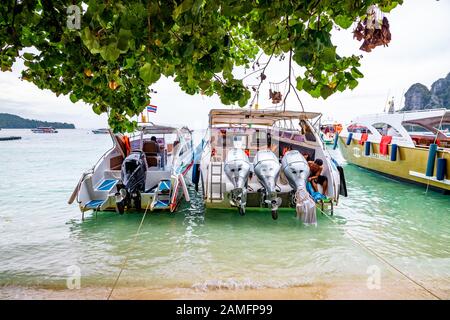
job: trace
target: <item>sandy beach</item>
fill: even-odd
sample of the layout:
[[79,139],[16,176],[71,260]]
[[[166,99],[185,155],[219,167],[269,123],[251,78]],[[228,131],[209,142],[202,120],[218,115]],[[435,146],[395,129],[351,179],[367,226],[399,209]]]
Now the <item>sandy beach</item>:
[[[331,284],[320,284],[300,286],[285,288],[241,289],[222,289],[202,291],[190,288],[167,288],[154,290],[142,287],[118,287],[114,290],[111,299],[116,300],[180,300],[189,299],[208,300],[244,300],[248,299],[265,300],[326,300],[359,299],[367,300],[380,299],[391,299],[395,300],[404,299],[412,300],[419,299],[437,299],[432,295],[416,285],[403,279],[397,279],[384,284],[378,289],[369,289],[363,281],[338,281]],[[73,290],[32,287],[25,287],[5,286],[0,289],[0,299],[63,299],[76,300],[83,299],[106,300],[112,288],[100,287],[87,287]],[[450,287],[445,290],[433,291],[442,299],[450,299]]]

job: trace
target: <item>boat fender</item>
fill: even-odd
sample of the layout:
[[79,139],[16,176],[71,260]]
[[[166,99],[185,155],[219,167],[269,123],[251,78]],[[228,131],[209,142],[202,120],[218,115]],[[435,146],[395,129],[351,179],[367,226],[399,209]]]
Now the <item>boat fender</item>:
[[442,158],[438,158],[440,159],[437,159],[437,170],[436,179],[440,181],[444,180],[446,168],[446,159]]
[[172,187],[170,203],[170,211],[173,212],[174,212],[177,206],[177,199],[179,183],[180,179],[179,180],[176,176],[172,175],[171,179],[172,183]]
[[196,191],[198,191],[198,188],[200,176],[200,165],[199,163],[195,163],[193,164],[192,173],[192,182],[194,183]]
[[350,132],[347,139],[346,144],[346,145],[350,145],[351,141],[352,141],[353,133]]
[[370,156],[371,143],[370,141],[366,141],[365,144],[365,156]]
[[335,150],[337,148],[338,144],[339,135],[336,131],[334,139],[333,150]]
[[435,163],[435,159],[437,151],[437,144],[430,144],[429,149],[427,165],[426,172],[426,176],[430,177],[433,176],[434,167]]
[[340,181],[339,190],[339,194],[345,197],[349,196],[348,195],[346,184],[345,176],[343,167],[338,165],[337,167],[338,173],[339,171]]
[[397,154],[398,146],[397,144],[393,144],[391,145],[391,149],[390,160],[392,161],[396,161],[397,159]]
[[190,200],[190,198],[186,183],[183,175],[179,174],[181,175],[178,175],[178,179],[182,187],[183,193],[186,201],[189,202]]

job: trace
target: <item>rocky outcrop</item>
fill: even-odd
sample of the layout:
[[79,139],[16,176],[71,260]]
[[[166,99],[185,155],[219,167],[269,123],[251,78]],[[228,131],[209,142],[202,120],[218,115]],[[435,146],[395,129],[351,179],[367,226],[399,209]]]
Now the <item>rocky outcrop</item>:
[[433,83],[430,90],[425,86],[423,84],[417,83],[413,85],[409,88],[405,94],[405,105],[403,110],[407,111],[412,110],[418,110],[440,108],[446,108],[450,109],[450,72],[446,77],[439,79]]

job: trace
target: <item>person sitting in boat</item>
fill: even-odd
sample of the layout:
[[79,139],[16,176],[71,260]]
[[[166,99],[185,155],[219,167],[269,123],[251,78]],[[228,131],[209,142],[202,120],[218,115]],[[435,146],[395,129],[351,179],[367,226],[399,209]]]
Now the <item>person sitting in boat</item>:
[[157,147],[158,152],[160,152],[160,147],[156,137],[155,136],[151,136],[150,140],[154,142],[155,142],[155,143]]
[[318,184],[322,186],[323,191],[322,193],[326,196],[328,184],[328,180],[326,176],[321,175],[321,174],[323,170],[323,160],[319,159],[314,160],[316,161],[308,161],[308,163],[310,170],[310,176],[307,181],[311,182],[311,184],[316,192],[319,192],[318,188]]

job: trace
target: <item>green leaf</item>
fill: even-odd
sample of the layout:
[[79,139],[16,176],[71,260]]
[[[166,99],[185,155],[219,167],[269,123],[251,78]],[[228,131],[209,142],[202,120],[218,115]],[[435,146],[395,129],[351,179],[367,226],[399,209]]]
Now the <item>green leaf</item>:
[[325,47],[321,55],[322,61],[327,64],[334,63],[336,60],[336,47]]
[[329,87],[328,85],[325,85],[321,87],[320,92],[321,97],[324,99],[328,98],[328,97],[334,93],[334,90]]
[[363,78],[364,76],[357,68],[353,67],[351,70],[351,73],[355,79],[359,78]]
[[129,41],[132,37],[132,34],[130,30],[122,29],[120,29],[118,37],[117,46],[118,49],[123,53],[125,53],[129,48]]
[[140,68],[139,73],[142,80],[144,80],[144,81],[146,85],[150,85],[158,81],[160,77],[160,74],[158,70],[153,66],[150,63],[146,62],[143,67]]
[[81,33],[81,39],[86,47],[89,49],[92,54],[94,54],[99,53],[100,45],[98,41],[94,35],[93,35],[88,27],[85,27]]
[[339,15],[335,17],[334,20],[337,25],[342,28],[345,29],[349,28],[353,23],[354,21],[351,17],[347,16]]
[[73,93],[71,93],[69,97],[71,102],[74,103],[75,103],[79,100],[75,94]]
[[195,0],[195,1],[192,6],[192,10],[191,8],[193,14],[196,15],[197,15],[204,4],[204,0]]
[[353,90],[358,84],[358,81],[356,80],[350,80],[349,83],[349,88]]
[[107,61],[113,62],[117,60],[121,52],[120,51],[117,47],[117,43],[112,43],[108,45],[103,47],[100,49],[100,53],[103,59],[104,59]]
[[381,5],[380,7],[381,11],[385,12],[389,12],[393,9],[400,3],[400,4],[404,2],[402,0],[400,1],[392,1],[392,2],[385,5]]
[[297,82],[296,88],[301,91],[302,89],[303,91],[303,87],[304,79],[303,80],[300,76],[296,78]]
[[24,59],[29,61],[34,59],[35,57],[35,55],[31,53],[24,53],[23,55]]
[[187,11],[191,8],[193,4],[193,0],[185,0],[178,6],[177,6],[173,12],[173,18],[176,19],[183,13]]

